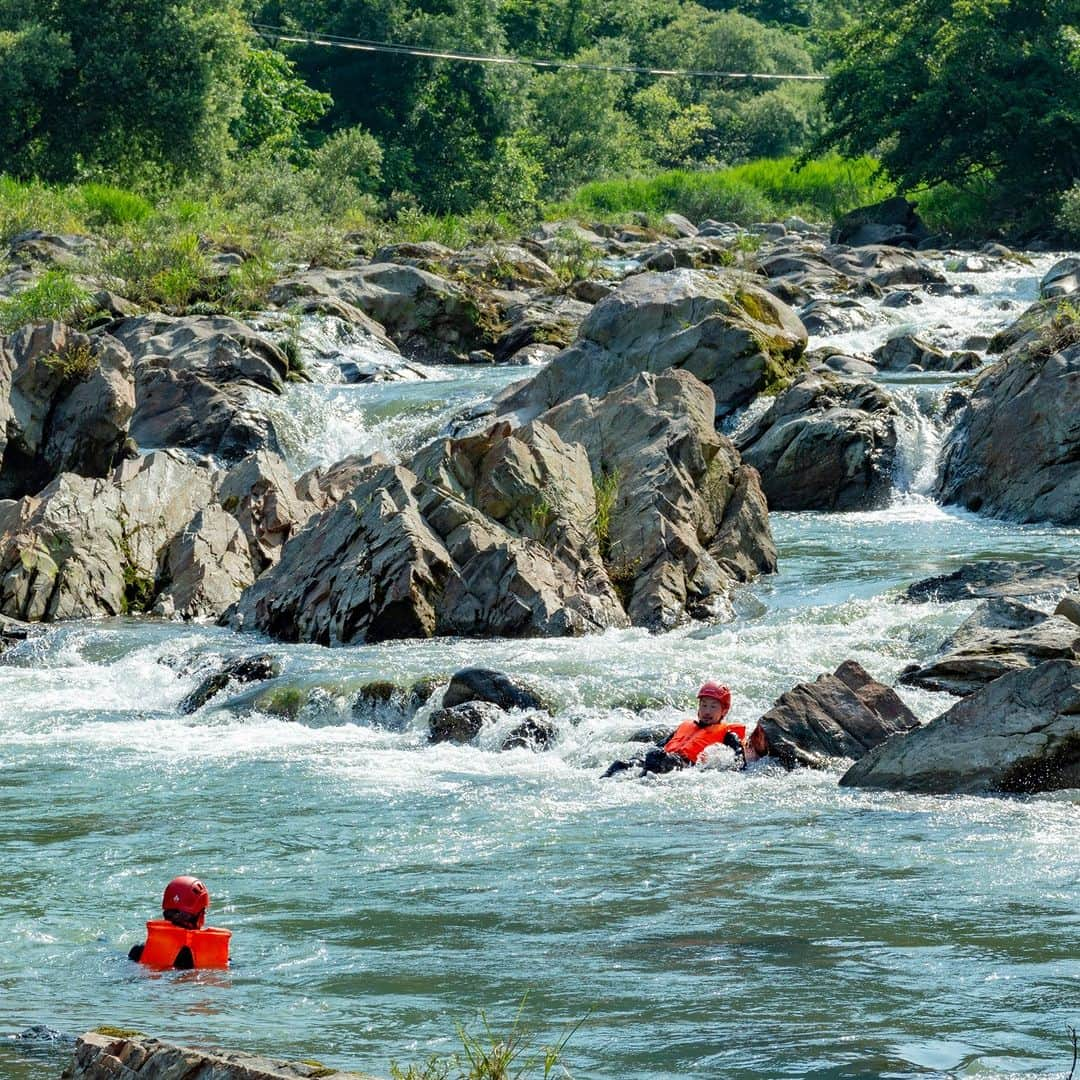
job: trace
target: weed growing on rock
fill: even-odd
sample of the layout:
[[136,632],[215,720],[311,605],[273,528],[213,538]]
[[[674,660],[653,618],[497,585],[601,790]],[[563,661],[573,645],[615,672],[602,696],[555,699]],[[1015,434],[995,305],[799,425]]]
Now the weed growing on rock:
[[99,358],[89,341],[72,342],[62,350],[42,357],[41,363],[59,375],[64,383],[73,384],[90,378],[98,368]]
[[621,476],[619,470],[608,473],[602,472],[593,478],[596,509],[593,524],[601,558],[606,563],[611,560],[611,546],[610,533],[612,521],[612,514],[618,500]]
[[1060,302],[1050,321],[1042,330],[1026,356],[1030,362],[1038,362],[1080,343],[1080,307],[1070,299]]
[[68,272],[58,269],[49,269],[33,285],[7,300],[0,302],[0,332],[9,333],[28,323],[50,320],[58,320],[70,323],[77,322],[88,313],[92,304],[91,294],[74,280]]

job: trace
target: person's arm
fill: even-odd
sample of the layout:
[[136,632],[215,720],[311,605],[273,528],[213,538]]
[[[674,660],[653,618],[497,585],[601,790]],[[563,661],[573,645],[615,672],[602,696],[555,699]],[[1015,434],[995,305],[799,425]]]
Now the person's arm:
[[144,949],[144,944],[137,944],[131,948],[128,954],[128,959],[134,962],[139,962]]

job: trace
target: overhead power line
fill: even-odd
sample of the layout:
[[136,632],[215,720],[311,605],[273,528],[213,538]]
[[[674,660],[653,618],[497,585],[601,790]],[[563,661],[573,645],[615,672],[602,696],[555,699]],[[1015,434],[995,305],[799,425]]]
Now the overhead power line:
[[668,69],[631,65],[612,65],[549,59],[537,59],[512,56],[494,56],[465,52],[440,50],[295,30],[258,24],[253,24],[253,28],[262,35],[277,41],[353,50],[374,53],[381,53],[465,62],[624,74],[639,74],[655,76],[744,80],[798,81],[818,82],[826,80],[824,75],[732,72],[686,69]]

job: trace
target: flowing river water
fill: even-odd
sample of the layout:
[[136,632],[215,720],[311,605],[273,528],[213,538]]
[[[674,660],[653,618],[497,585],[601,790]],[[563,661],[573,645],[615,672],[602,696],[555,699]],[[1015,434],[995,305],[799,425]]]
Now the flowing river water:
[[[683,719],[703,678],[721,678],[734,689],[733,719],[752,722],[784,690],[853,657],[883,681],[932,652],[972,606],[898,602],[899,586],[980,558],[1080,557],[1080,530],[1005,524],[937,505],[929,496],[940,435],[936,406],[949,379],[903,375],[888,382],[904,408],[904,451],[892,506],[873,513],[772,515],[781,572],[739,593],[736,621],[654,635],[632,629],[577,640],[404,642],[332,650],[261,642],[220,629],[135,620],[66,624],[6,654],[0,677],[0,1079],[56,1077],[70,1049],[64,1039],[13,1039],[34,1024],[68,1035],[103,1024],[388,1075],[391,1060],[410,1064],[459,1047],[454,1025],[505,1031],[518,1013],[539,1045],[580,1023],[564,1054],[574,1076],[624,1078],[1064,1077],[1071,1055],[1065,1025],[1080,1022],[1080,795],[1073,791],[1025,800],[925,797],[840,790],[835,773],[697,770],[654,781],[600,781],[599,774],[636,728]],[[528,371],[448,367],[418,383],[293,386],[275,412],[296,471],[363,449],[400,454],[437,432],[450,415]],[[497,752],[497,732],[479,746],[426,745],[423,713],[409,724],[351,707],[358,687],[374,679],[408,682],[476,663],[524,677],[556,702],[560,736],[554,750]],[[149,972],[125,959],[173,874],[191,872],[205,879],[214,897],[210,922],[234,929],[229,972]],[[1009,322],[1032,299],[1052,256],[1032,264],[951,279],[976,283],[978,296],[934,299],[831,344],[866,350],[904,326],[952,346]],[[268,648],[283,661],[281,684],[311,692],[297,723],[258,712],[250,690],[181,716],[176,706],[200,679],[197,660]],[[946,695],[900,690],[923,719],[951,705]]]

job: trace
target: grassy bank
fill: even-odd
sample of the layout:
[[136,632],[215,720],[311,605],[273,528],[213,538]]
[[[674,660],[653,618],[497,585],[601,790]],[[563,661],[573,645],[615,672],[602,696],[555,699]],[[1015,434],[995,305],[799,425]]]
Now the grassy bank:
[[895,194],[894,187],[876,175],[877,162],[866,157],[848,161],[834,156],[810,162],[799,169],[796,158],[791,157],[772,160],[760,160],[726,169],[707,172],[671,171],[640,178],[593,182],[578,189],[570,199],[547,208],[547,217],[577,217],[593,215],[619,215],[638,210],[657,215],[675,211],[696,222],[709,218],[747,225],[757,221],[782,219],[796,214],[817,221],[829,221],[849,210]]

